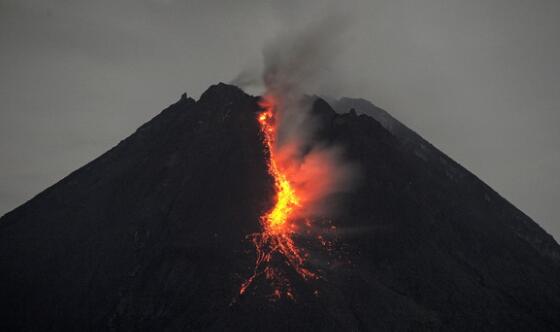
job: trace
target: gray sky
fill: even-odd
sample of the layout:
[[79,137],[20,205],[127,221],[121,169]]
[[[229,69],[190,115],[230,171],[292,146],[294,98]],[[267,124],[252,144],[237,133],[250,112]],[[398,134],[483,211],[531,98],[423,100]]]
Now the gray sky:
[[211,83],[231,81],[241,70],[260,67],[263,46],[285,30],[341,11],[350,22],[333,69],[325,69],[336,84],[327,84],[325,90],[336,96],[365,97],[385,109],[477,175],[532,218],[558,239],[560,235],[560,129],[560,2],[556,0],[351,0],[335,7],[335,1],[263,1],[111,0],[93,1],[61,0],[0,0],[0,214],[7,212],[113,146],[185,92],[197,98]]

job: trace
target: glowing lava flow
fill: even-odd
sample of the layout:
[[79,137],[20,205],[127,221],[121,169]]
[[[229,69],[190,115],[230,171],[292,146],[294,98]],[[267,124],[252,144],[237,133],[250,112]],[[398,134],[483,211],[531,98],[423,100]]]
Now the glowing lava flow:
[[274,142],[275,134],[275,118],[274,116],[275,106],[270,97],[259,104],[265,111],[259,114],[258,119],[261,129],[265,136],[265,140],[269,153],[269,160],[268,164],[269,170],[275,181],[276,197],[276,202],[272,210],[262,217],[265,230],[272,234],[281,234],[288,231],[288,221],[294,209],[300,206],[300,201],[285,174],[279,168],[275,156]]
[[253,275],[241,285],[240,294],[244,293],[258,275],[264,275],[272,284],[275,288],[274,295],[279,298],[283,294],[293,299],[293,293],[285,273],[270,263],[276,257],[284,260],[298,274],[304,279],[315,278],[316,274],[304,267],[306,255],[294,243],[293,236],[296,230],[294,223],[294,212],[302,207],[298,195],[275,157],[276,149],[275,143],[276,127],[275,115],[276,111],[276,105],[273,97],[267,96],[258,104],[263,110],[258,116],[258,121],[264,137],[264,142],[269,152],[268,170],[274,181],[276,195],[274,207],[261,217],[262,232],[251,236],[257,252],[257,258]]

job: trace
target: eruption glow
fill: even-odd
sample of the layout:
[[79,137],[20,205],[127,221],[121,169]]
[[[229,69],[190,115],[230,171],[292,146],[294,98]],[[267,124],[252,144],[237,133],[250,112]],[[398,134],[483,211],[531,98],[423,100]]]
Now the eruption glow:
[[241,287],[240,294],[244,293],[258,275],[263,274],[276,287],[274,294],[277,298],[284,294],[290,298],[294,298],[289,281],[285,276],[283,272],[270,263],[276,258],[285,260],[287,264],[291,267],[304,279],[316,278],[316,274],[304,267],[306,255],[294,242],[293,238],[296,228],[294,221],[297,211],[302,208],[301,199],[287,175],[286,170],[282,168],[276,157],[275,137],[276,133],[276,102],[272,96],[267,96],[258,104],[263,110],[258,116],[258,121],[264,137],[264,141],[269,153],[268,170],[274,181],[276,195],[273,208],[261,216],[262,233],[252,235],[252,239],[257,251],[257,256],[254,273]]
[[[296,29],[278,37],[263,49],[264,63],[262,78],[266,92],[259,104],[261,110],[256,119],[263,135],[263,142],[268,153],[268,171],[274,180],[275,195],[273,205],[260,219],[262,232],[250,235],[257,252],[256,262],[252,276],[241,285],[240,294],[244,294],[257,277],[264,276],[273,287],[273,295],[293,298],[296,279],[306,281],[318,278],[319,266],[324,266],[325,259],[320,259],[320,246],[325,247],[328,241],[323,237],[324,229],[333,213],[335,195],[349,190],[355,182],[357,171],[355,166],[345,160],[342,147],[321,138],[318,129],[329,127],[328,111],[321,117],[315,117],[313,110],[317,99],[309,97],[308,93],[317,91],[324,83],[334,81],[325,75],[335,54],[342,48],[336,43],[345,25],[345,20],[330,17],[300,31]],[[235,81],[241,83],[257,82],[256,78],[244,72]],[[310,271],[308,253],[312,253],[314,268]]]
[[272,234],[277,234],[284,233],[289,229],[288,221],[295,208],[301,207],[300,200],[285,173],[280,170],[276,158],[275,160],[274,141],[275,129],[274,118],[275,105],[271,97],[260,102],[260,106],[265,110],[258,117],[261,129],[265,136],[265,142],[269,151],[269,160],[268,165],[270,174],[274,177],[276,193],[276,202],[273,209],[262,217],[264,226]]

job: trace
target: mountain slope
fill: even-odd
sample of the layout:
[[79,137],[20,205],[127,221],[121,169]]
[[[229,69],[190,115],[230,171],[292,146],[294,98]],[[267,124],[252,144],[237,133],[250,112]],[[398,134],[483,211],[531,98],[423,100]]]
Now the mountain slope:
[[[463,176],[469,176],[472,181],[476,182],[478,186],[485,187],[485,190],[493,192],[493,190],[442,152],[425,140],[415,132],[390,115],[388,112],[378,107],[365,99],[345,97],[337,100],[329,100],[329,104],[339,113],[344,113],[353,109],[358,114],[364,114],[369,116],[376,120],[387,130],[396,137],[399,142],[400,147],[405,153],[414,154],[426,162],[430,163],[432,168],[437,168],[442,173],[447,173],[448,177],[452,177],[456,174],[460,174]],[[557,244],[551,236],[545,232],[520,211],[521,215],[514,219],[519,219],[521,223],[511,222],[507,223],[517,235],[524,238],[545,255],[549,255],[553,260],[559,260],[560,256],[557,248]],[[502,204],[511,205],[500,197],[499,199]],[[548,238],[543,242],[541,238]],[[487,199],[491,199],[488,195]]]
[[560,249],[553,239],[522,213],[463,168],[427,147],[428,154],[419,153],[415,140],[406,141],[369,116],[351,113],[337,114],[324,100],[316,99],[313,109],[319,128],[317,139],[344,147],[348,159],[359,164],[363,173],[356,190],[329,198],[339,207],[333,218],[337,246],[328,260],[315,251],[309,262],[321,271],[322,278],[314,283],[295,279],[296,300],[272,299],[270,286],[261,279],[243,296],[238,296],[239,285],[249,276],[254,265],[254,249],[245,236],[259,230],[258,217],[270,207],[273,194],[272,179],[267,173],[265,153],[256,118],[257,100],[233,86],[220,84],[210,87],[197,102],[184,96],[111,150],[0,219],[0,287],[1,327],[5,330],[139,330],[143,331],[218,330],[527,330],[552,331],[560,329]]

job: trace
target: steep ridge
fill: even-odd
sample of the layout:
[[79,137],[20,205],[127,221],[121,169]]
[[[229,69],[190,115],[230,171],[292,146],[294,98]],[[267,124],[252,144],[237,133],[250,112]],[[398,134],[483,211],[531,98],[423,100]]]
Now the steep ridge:
[[310,265],[321,271],[321,280],[307,283],[293,275],[297,299],[275,299],[266,280],[258,280],[246,294],[239,295],[239,285],[252,273],[255,251],[246,236],[259,230],[258,217],[271,206],[273,182],[267,171],[266,158],[256,117],[259,110],[257,100],[234,86],[220,84],[210,87],[197,101],[184,96],[117,146],[0,219],[0,301],[2,330],[111,330],[168,331],[191,330],[465,330],[527,330],[552,331],[560,329],[560,281],[559,246],[546,232],[465,169],[429,148],[427,158],[413,140],[404,140],[371,117],[353,112],[338,114],[324,101],[317,98],[312,109],[319,127],[317,139],[344,147],[346,158],[360,165],[361,179],[353,191],[329,197],[330,203],[338,207],[331,219],[336,228],[331,235],[337,245],[330,254],[311,249]]
[[[358,114],[365,114],[377,120],[381,125],[395,136],[399,142],[401,149],[410,154],[414,154],[425,161],[430,163],[432,168],[437,168],[439,172],[445,173],[451,178],[455,175],[467,176],[479,186],[485,187],[486,191],[494,192],[492,189],[446,155],[415,132],[389,114],[388,112],[380,108],[369,101],[361,98],[349,98],[345,97],[337,100],[329,100],[329,103],[337,113],[346,113],[353,109]],[[545,255],[549,255],[554,260],[560,260],[560,255],[557,249],[557,244],[552,237],[536,224],[527,216],[512,206],[509,206],[517,211],[516,216],[510,216],[512,221],[506,224],[519,236],[522,237]],[[494,197],[500,200],[501,204],[511,205],[495,193]],[[485,199],[490,199],[489,195]]]

